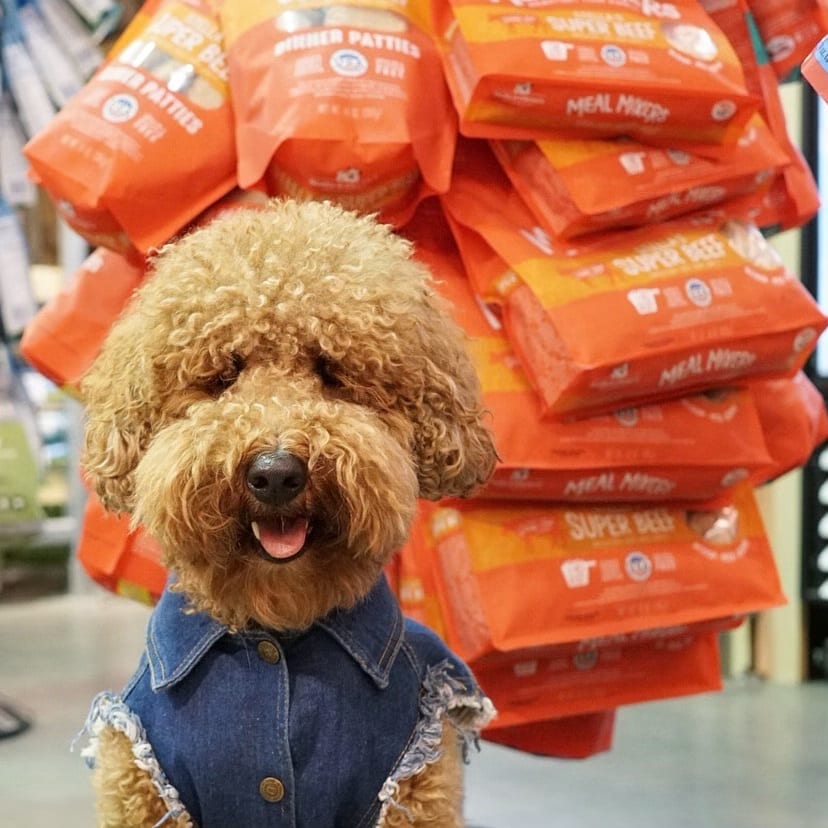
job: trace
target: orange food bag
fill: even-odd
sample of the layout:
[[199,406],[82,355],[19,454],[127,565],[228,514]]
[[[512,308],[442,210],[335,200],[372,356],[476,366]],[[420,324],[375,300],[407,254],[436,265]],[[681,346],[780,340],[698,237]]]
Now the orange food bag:
[[828,101],[828,35],[825,35],[803,61],[801,68],[802,74],[806,81],[810,84],[823,100]]
[[695,0],[631,4],[608,0],[588,0],[576,4],[565,0],[547,0],[517,7],[506,0],[438,0],[435,25],[443,41],[446,74],[463,134],[474,137],[536,139],[554,134],[559,137],[629,136],[649,142],[689,141],[707,143],[734,142],[759,102],[746,91],[740,64],[729,42]]
[[822,19],[818,0],[748,0],[748,5],[755,20],[764,45],[770,57],[770,64],[779,80],[784,81],[797,78],[801,64],[825,33],[825,24]]
[[103,246],[122,253],[144,253],[166,241],[235,185],[236,157],[226,64],[221,36],[212,0],[147,0],[113,47],[106,63],[42,131],[23,148],[36,181],[49,193],[65,221],[94,246]]
[[449,501],[430,512],[427,526],[434,540],[437,562],[435,570],[449,643],[469,662],[492,653],[538,647],[747,614],[785,603],[778,574],[751,487],[737,486],[728,502],[688,509],[679,505],[577,506],[514,503],[490,501]]
[[499,458],[494,474],[479,494],[484,498],[545,499],[564,501],[698,499],[718,496],[742,479],[763,480],[771,463],[752,395],[748,391],[732,389],[565,422],[544,420],[539,400],[529,384],[495,316],[475,300],[456,250],[448,246],[439,215],[420,224],[421,211],[407,230],[416,243],[416,253],[437,277],[437,290],[451,302],[456,320],[470,337],[468,344],[481,385],[485,407],[489,410]]
[[507,265],[502,279],[482,290],[484,299],[501,303],[506,332],[543,403],[547,416],[595,413],[672,398],[745,378],[791,376],[803,366],[828,320],[810,294],[785,267],[757,229],[746,223],[697,218],[605,236],[567,247],[554,242],[537,224],[515,192],[491,175],[485,180],[459,167],[449,193],[443,199],[470,274],[475,268],[463,238],[466,228],[483,239]]
[[93,362],[110,327],[127,303],[144,276],[144,268],[121,255],[104,248],[99,248],[89,255],[64,288],[43,306],[25,328],[20,344],[20,353],[38,371],[61,387],[75,394],[81,377]]
[[745,0],[703,0],[703,4],[713,19],[725,33],[740,58],[745,74],[747,89],[762,99],[760,111],[774,136],[792,161],[776,174],[765,191],[747,195],[730,202],[728,206],[731,216],[748,219],[768,233],[802,226],[816,214],[820,202],[818,189],[812,173],[799,148],[789,135],[786,116],[780,96],[776,74],[758,34],[755,20]]
[[774,172],[789,162],[789,156],[780,147],[761,117],[755,116],[737,143],[738,151],[725,161],[707,158],[674,149],[663,149],[627,140],[551,140],[535,142],[493,142],[493,148],[512,184],[544,227],[554,235],[566,238],[597,231],[654,223],[709,207],[767,186]]
[[[98,248],[88,256],[61,291],[44,305],[26,327],[20,345],[21,354],[34,368],[70,393],[77,395],[80,379],[96,357],[110,328],[145,277],[145,266],[133,257],[128,258],[105,248]],[[209,208],[197,218],[195,224],[202,225],[230,210],[261,205],[267,198],[261,193],[234,190]]]
[[156,603],[164,589],[168,572],[160,561],[160,549],[142,530],[130,530],[128,516],[115,516],[105,511],[94,493],[89,492],[83,516],[76,555],[83,568],[92,580],[112,592],[149,604]]
[[439,56],[429,30],[430,21],[426,0],[409,0],[403,4],[385,0],[350,0],[346,4],[324,0],[224,0],[220,9],[227,45],[239,157],[238,176],[243,187],[263,177],[269,193],[300,198],[329,198],[348,208],[379,213],[384,221],[403,224],[418,199],[428,192],[443,192],[448,186],[456,136],[456,120],[443,76]]
[[828,437],[828,414],[825,401],[822,394],[802,371],[793,377],[752,383],[749,389],[754,398],[765,440],[771,459],[771,465],[760,479],[765,482],[805,464],[811,455]]
[[539,719],[599,712],[607,708],[720,690],[722,686],[717,631],[697,631],[689,628],[681,634],[669,634],[628,646],[609,645],[569,652],[554,648],[539,648],[514,654],[502,654],[477,661],[473,666],[476,677],[499,713],[493,723],[494,728],[520,726]]
[[537,755],[566,759],[584,759],[601,752],[609,751],[612,747],[616,715],[616,710],[603,710],[597,712],[530,722],[526,724],[507,727],[496,727],[497,718],[481,733],[484,740]]

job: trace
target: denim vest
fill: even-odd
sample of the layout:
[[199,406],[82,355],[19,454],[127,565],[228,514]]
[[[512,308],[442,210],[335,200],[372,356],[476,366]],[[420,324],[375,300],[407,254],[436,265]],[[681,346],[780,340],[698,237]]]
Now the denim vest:
[[386,808],[394,807],[395,786],[437,758],[442,718],[447,715],[470,744],[494,712],[466,666],[428,629],[404,617],[384,577],[364,600],[351,610],[335,611],[305,632],[287,634],[253,630],[234,633],[204,613],[187,613],[184,595],[166,590],[150,619],[145,652],[137,671],[119,698],[105,692],[94,701],[86,729],[94,738],[84,754],[94,762],[95,735],[106,724],[122,731],[131,738],[137,765],[149,771],[172,816],[187,812],[199,828],[257,828],[367,828],[375,825]]

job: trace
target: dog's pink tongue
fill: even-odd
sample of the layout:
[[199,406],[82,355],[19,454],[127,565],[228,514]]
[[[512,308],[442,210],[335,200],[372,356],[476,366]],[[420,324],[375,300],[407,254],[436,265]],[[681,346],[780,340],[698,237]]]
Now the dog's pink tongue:
[[287,559],[298,553],[304,545],[308,528],[308,520],[300,517],[286,522],[278,521],[262,522],[258,523],[259,531],[259,542],[266,552],[275,559]]

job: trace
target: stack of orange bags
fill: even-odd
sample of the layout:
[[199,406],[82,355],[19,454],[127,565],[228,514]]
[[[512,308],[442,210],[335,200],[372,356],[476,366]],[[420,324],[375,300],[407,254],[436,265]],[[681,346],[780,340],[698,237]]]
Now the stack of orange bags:
[[[763,236],[807,222],[819,206],[815,182],[786,130],[777,84],[789,73],[801,47],[822,17],[814,1],[793,34],[783,11],[765,2],[761,36],[745,0],[535,0],[517,5],[503,0],[350,0],[148,0],[87,85],[25,149],[34,177],[52,196],[62,217],[97,249],[64,292],[40,312],[22,339],[22,354],[60,385],[74,389],[143,273],[147,254],[193,225],[266,196],[331,199],[391,223],[433,270],[469,336],[502,461],[476,500],[424,505],[409,543],[389,570],[405,610],[432,625],[472,664],[501,713],[485,737],[540,754],[581,757],[609,748],[617,706],[719,688],[718,633],[784,600],[752,488],[802,464],[828,434],[824,401],[802,371],[828,320]],[[153,602],[166,576],[151,541],[89,500],[78,554],[91,575],[111,589]]]

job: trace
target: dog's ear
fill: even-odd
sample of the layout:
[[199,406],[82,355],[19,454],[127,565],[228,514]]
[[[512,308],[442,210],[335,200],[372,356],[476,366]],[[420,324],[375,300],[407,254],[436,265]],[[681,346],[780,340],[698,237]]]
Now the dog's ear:
[[493,471],[497,457],[492,435],[486,424],[479,383],[474,367],[466,349],[466,336],[449,315],[446,301],[429,289],[424,300],[424,311],[416,321],[425,359],[421,367],[423,388],[421,411],[414,412],[415,447],[421,498],[434,500],[444,496],[466,496],[489,478]]
[[118,321],[109,332],[99,355],[81,382],[81,393],[86,412],[81,467],[106,509],[115,512],[131,512],[133,503],[133,473],[149,439],[152,408],[149,389],[151,369],[137,344],[141,335],[139,323],[134,316],[128,315]]

